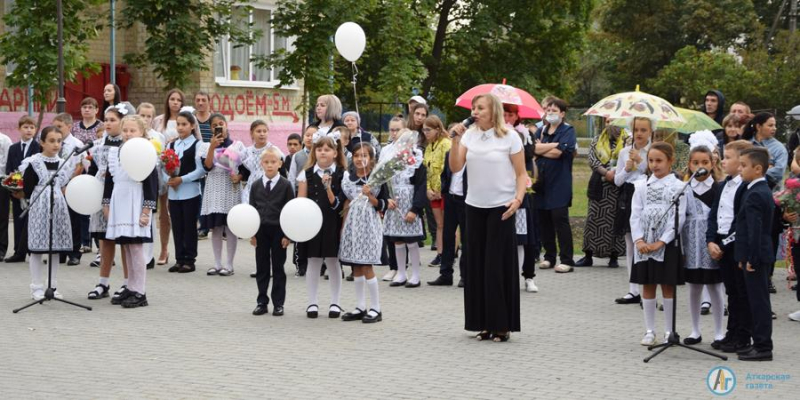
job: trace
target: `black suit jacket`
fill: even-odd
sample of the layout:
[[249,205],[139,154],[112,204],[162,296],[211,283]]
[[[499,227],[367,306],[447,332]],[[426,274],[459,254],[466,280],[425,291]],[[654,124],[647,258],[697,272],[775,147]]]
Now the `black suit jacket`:
[[250,193],[249,202],[259,212],[260,222],[260,226],[279,226],[280,222],[280,215],[283,208],[287,203],[295,197],[291,184],[285,177],[279,177],[278,181],[268,195],[262,180],[260,179],[252,184]]
[[[723,190],[728,181],[724,180],[716,183],[713,189],[715,194],[713,203],[708,216],[708,222],[706,236],[706,243],[716,243],[722,245],[716,239],[718,228],[717,216]],[[741,196],[747,183],[742,182],[739,186],[734,196],[734,219],[732,222],[729,230],[725,236],[728,236],[735,232],[736,225],[737,201],[741,201]]]
[[775,203],[767,182],[763,181],[757,183],[751,188],[745,190],[741,199],[741,203],[736,215],[735,261],[742,263],[749,263],[756,267],[770,266],[775,260],[775,250],[772,243],[772,226]]
[[[441,193],[444,194],[449,195],[451,191],[449,191],[452,180],[452,176],[453,174],[449,166],[449,156],[450,152],[448,151],[445,157],[444,169],[441,175]],[[463,191],[464,196],[466,196],[468,187],[467,176],[467,172],[464,168],[464,172],[462,177]]]
[[[17,170],[24,158],[22,153],[21,142],[16,142],[10,146],[8,156],[6,167],[6,173],[9,174]],[[40,152],[41,150],[40,144],[34,139],[30,142],[30,149],[26,149],[28,158],[29,157],[36,154]]]

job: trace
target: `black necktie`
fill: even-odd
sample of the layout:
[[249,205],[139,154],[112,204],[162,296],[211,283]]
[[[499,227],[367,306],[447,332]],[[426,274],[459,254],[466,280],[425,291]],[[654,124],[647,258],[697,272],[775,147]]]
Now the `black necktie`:
[[265,187],[266,192],[268,195],[271,191],[272,181],[270,180],[268,180]]
[[25,158],[26,146],[26,144],[24,143],[21,144],[22,148],[22,152],[23,158]]

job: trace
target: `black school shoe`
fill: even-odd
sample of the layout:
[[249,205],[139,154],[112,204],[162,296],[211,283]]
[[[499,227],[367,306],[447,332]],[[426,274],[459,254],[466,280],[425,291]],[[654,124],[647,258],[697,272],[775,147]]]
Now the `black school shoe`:
[[348,312],[343,315],[342,315],[341,319],[344,321],[349,321],[362,320],[365,316],[366,315],[365,311],[357,308],[354,311]]
[[591,256],[587,255],[575,262],[575,267],[589,267],[593,266],[593,260]]
[[121,304],[123,308],[130,308],[143,307],[148,306],[148,302],[145,294],[143,294],[136,292],[129,291],[130,295],[125,299],[123,300]]
[[268,306],[265,304],[258,304],[257,306],[252,312],[253,315],[258,316],[263,315],[268,313]]
[[126,285],[123,285],[119,290],[114,293],[110,301],[112,305],[121,305],[123,301],[129,297],[133,292],[128,290]]
[[368,313],[362,318],[362,323],[373,323],[382,321],[382,313],[377,311],[373,309],[370,309]]
[[697,337],[699,338],[686,337],[683,341],[684,344],[687,345],[694,345],[698,344],[702,342],[702,336]]
[[275,316],[283,316],[284,314],[284,307],[282,306],[276,306],[273,311],[272,315]]
[[772,351],[757,351],[756,349],[752,349],[747,353],[743,354],[739,354],[738,359],[741,361],[773,361],[773,356]]

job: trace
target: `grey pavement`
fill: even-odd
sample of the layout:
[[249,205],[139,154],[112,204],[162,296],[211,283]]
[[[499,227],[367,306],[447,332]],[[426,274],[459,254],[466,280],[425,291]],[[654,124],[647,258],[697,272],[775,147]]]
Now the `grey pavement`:
[[[386,282],[380,283],[384,321],[373,325],[324,318],[305,318],[306,294],[303,278],[294,277],[294,267],[288,262],[286,316],[251,316],[257,292],[255,280],[248,276],[255,268],[254,251],[247,241],[240,240],[234,277],[207,277],[204,272],[213,262],[210,240],[202,240],[197,273],[170,275],[162,265],[148,272],[148,307],[130,310],[111,305],[108,300],[88,301],[85,294],[97,283],[98,269],[89,267],[93,254],[84,255],[81,265],[59,269],[59,290],[68,299],[95,307],[91,312],[53,301],[12,315],[12,309],[30,302],[28,264],[0,264],[0,399],[76,398],[89,399],[125,398],[166,399],[243,398],[459,398],[482,399],[515,398],[569,399],[712,398],[705,379],[714,366],[728,366],[737,376],[737,386],[728,398],[796,398],[800,375],[794,376],[800,365],[800,323],[788,321],[786,315],[800,308],[785,282],[786,270],[777,270],[775,279],[779,292],[771,298],[779,318],[774,323],[775,361],[762,363],[743,363],[733,357],[725,362],[683,349],[672,349],[646,364],[641,361],[650,353],[639,342],[644,332],[642,312],[637,305],[615,305],[613,299],[627,292],[627,270],[597,266],[562,275],[549,270],[538,272],[539,294],[521,292],[522,332],[513,334],[509,343],[476,342],[463,328],[463,293],[456,287],[389,288]],[[685,336],[690,332],[686,290],[681,288],[678,300],[678,332]],[[763,383],[747,374],[790,374],[788,382],[774,382],[771,389],[746,388],[748,383]],[[354,304],[353,283],[344,281],[341,305],[349,310]],[[702,316],[705,350],[713,336],[712,316]],[[320,285],[321,311],[327,311],[328,287],[324,280]],[[423,280],[434,280],[439,270],[423,266]],[[112,290],[119,287],[122,274],[118,266],[112,273]],[[663,313],[657,314],[657,332],[664,329]],[[431,261],[433,253],[425,249],[422,262]],[[377,267],[379,278],[387,267]]]

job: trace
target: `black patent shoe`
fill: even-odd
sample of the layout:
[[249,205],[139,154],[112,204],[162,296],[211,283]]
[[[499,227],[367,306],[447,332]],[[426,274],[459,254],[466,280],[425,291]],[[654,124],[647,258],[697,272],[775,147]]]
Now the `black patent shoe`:
[[362,318],[362,323],[373,323],[382,321],[382,313],[377,311],[373,309],[370,309],[368,313]]
[[147,263],[146,268],[147,269],[154,269],[155,264],[155,260],[154,258],[150,258],[152,259]]
[[114,305],[120,305],[128,297],[134,292],[128,290],[126,285],[123,285],[119,290],[114,293],[110,301]]
[[176,263],[168,269],[168,272],[173,273],[177,272],[181,269],[182,265],[180,263]]
[[331,304],[329,308],[329,315],[328,313],[329,318],[339,318],[341,314],[342,310],[339,306],[335,304]]
[[[633,295],[629,293],[624,296],[620,298],[615,299],[616,304],[639,304],[641,301],[641,295]],[[630,297],[627,296],[630,295]]]
[[451,286],[453,285],[453,281],[452,277],[446,277],[442,275],[440,275],[436,280],[432,281],[428,281],[427,284],[431,286]]
[[283,316],[284,314],[284,307],[282,306],[276,306],[273,311],[272,315],[275,316]]
[[318,317],[318,312],[317,310],[313,311],[309,311],[312,307],[316,307],[318,309],[318,305],[314,304],[307,306],[307,318],[309,318],[314,319]]
[[593,260],[591,256],[587,255],[577,261],[574,266],[577,267],[589,267],[593,266]]
[[702,336],[697,337],[699,338],[686,337],[683,342],[686,345],[694,345],[698,344],[702,342]]
[[701,305],[700,314],[703,315],[707,315],[711,313],[710,308],[711,308],[711,304],[708,302],[702,302]]
[[252,313],[253,315],[258,316],[263,315],[268,313],[268,306],[265,304],[258,304],[256,308],[254,309]]
[[391,287],[396,287],[405,286],[407,283],[407,281],[401,281],[403,282],[397,281],[393,281],[388,285]]
[[421,282],[414,283],[408,282],[407,281],[404,287],[407,288],[416,288],[421,286]]
[[753,348],[747,353],[738,355],[738,359],[741,361],[773,361],[773,356],[772,351],[758,351]]
[[341,318],[344,321],[350,321],[361,320],[365,317],[366,313],[362,310],[357,308],[354,311],[343,314]]
[[148,306],[148,302],[145,294],[143,294],[136,292],[128,291],[130,294],[123,300],[121,304],[123,308],[132,308],[143,307]]

